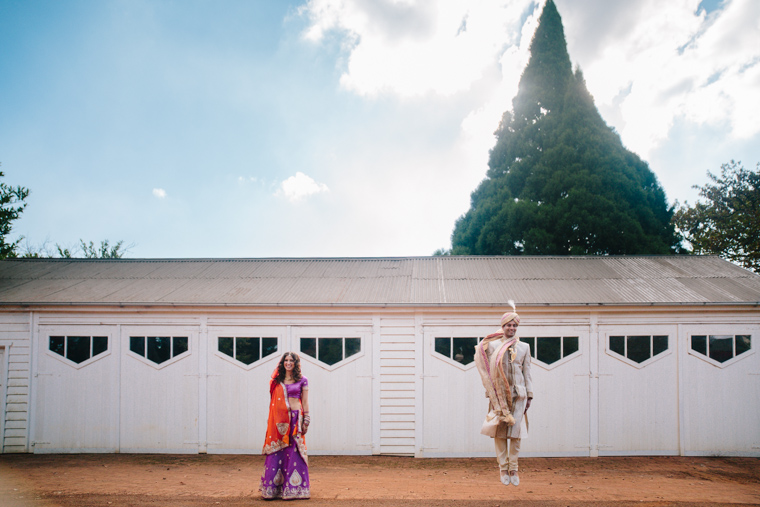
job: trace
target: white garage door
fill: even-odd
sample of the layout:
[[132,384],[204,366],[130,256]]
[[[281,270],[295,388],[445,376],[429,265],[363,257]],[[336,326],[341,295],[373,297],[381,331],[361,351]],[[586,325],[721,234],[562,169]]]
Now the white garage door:
[[422,442],[416,442],[421,449],[420,457],[492,456],[493,452],[493,442],[491,438],[480,434],[480,429],[488,408],[488,403],[482,383],[474,362],[475,345],[485,336],[494,331],[495,327],[426,326],[424,330],[423,397],[423,410],[422,421],[423,427]]
[[521,454],[528,456],[588,456],[590,452],[590,419],[589,404],[590,397],[589,354],[590,344],[587,326],[520,326],[520,339],[531,346],[534,401],[529,411],[530,430],[528,438],[521,443]]
[[300,353],[302,373],[309,379],[309,399],[312,424],[306,439],[310,454],[372,454],[372,362],[371,327],[292,327],[290,349]]
[[[519,337],[531,347],[533,385],[535,399],[529,413],[530,429],[522,444],[521,455],[589,455],[589,404],[588,339],[587,327],[555,326],[520,326]],[[494,331],[494,327],[456,327],[426,327],[424,334],[425,351],[423,396],[424,408],[423,456],[492,456],[493,452],[493,440],[479,433],[488,405],[482,382],[474,364],[474,346],[485,336]]]
[[208,340],[208,394],[207,399],[208,453],[260,453],[263,445],[268,415],[269,399],[269,380],[285,348],[286,338],[286,327],[237,326],[209,327]]
[[115,326],[40,326],[38,335],[34,425],[33,434],[35,453],[58,452],[116,452],[118,448],[118,376],[112,372],[118,371],[118,339]]
[[152,452],[197,453],[199,449],[199,374],[198,333],[196,327],[162,326],[123,326],[121,334],[122,363],[121,388],[120,447],[121,452]]
[[677,331],[676,326],[651,325],[629,326],[599,325],[599,455],[679,455]]
[[684,455],[731,455],[760,456],[760,356],[757,352],[760,330],[757,326],[724,324],[690,327],[684,338],[687,350],[684,356],[683,397]]

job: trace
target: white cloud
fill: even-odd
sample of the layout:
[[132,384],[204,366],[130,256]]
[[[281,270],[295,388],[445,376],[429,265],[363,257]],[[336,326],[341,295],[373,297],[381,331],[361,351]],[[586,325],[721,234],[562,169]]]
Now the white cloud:
[[[582,41],[577,41],[581,58],[580,62],[589,87],[601,109],[612,111],[613,121],[627,146],[645,158],[668,138],[675,123],[682,120],[694,125],[724,129],[729,138],[746,139],[760,133],[760,96],[756,90],[760,89],[760,3],[755,0],[735,0],[723,3],[722,8],[708,15],[701,11],[697,14],[700,0],[681,0],[665,2],[654,0],[640,0],[627,12],[626,29],[616,30],[617,22],[601,23],[581,11],[581,7],[592,11],[598,0],[581,2],[561,2],[560,9],[567,3],[568,15],[564,17],[566,32],[573,30],[578,38],[596,29],[599,50],[595,51]],[[568,36],[572,58],[574,41]]]
[[161,199],[166,198],[167,195],[165,190],[161,188],[154,188],[152,192],[152,194],[156,197]]
[[[622,4],[601,0],[557,0],[573,61],[581,65],[589,87],[606,119],[615,125],[627,146],[645,158],[667,138],[675,122],[680,119],[694,124],[728,128],[728,134],[736,139],[748,139],[760,132],[760,95],[756,91],[760,86],[760,3],[756,0],[723,1],[720,8],[708,15],[699,8],[701,0],[634,0]],[[364,0],[309,0],[301,10],[311,22],[303,36],[317,42],[332,32],[341,34],[347,56],[340,84],[346,89],[367,97],[384,93],[404,97],[422,96],[431,92],[446,96],[469,89],[496,61],[502,68],[502,84],[467,117],[471,124],[477,116],[487,117],[493,131],[502,112],[511,108],[537,18],[542,6],[527,0],[393,0],[372,3]],[[524,17],[533,5],[534,11],[523,25]]]
[[308,17],[311,23],[304,36],[309,40],[320,41],[331,31],[342,33],[348,54],[347,67],[340,80],[342,86],[360,95],[374,96],[384,92],[404,96],[419,96],[431,92],[446,96],[468,89],[491,66],[497,62],[505,44],[510,43],[510,37],[519,32],[521,14],[532,3],[528,0],[451,0],[423,1],[399,0],[384,2],[368,2],[361,0],[309,0],[302,10]]
[[301,172],[297,172],[296,175],[290,177],[282,182],[276,194],[277,195],[283,196],[293,203],[303,198],[317,193],[330,191],[324,183],[318,183],[313,179],[307,175]]

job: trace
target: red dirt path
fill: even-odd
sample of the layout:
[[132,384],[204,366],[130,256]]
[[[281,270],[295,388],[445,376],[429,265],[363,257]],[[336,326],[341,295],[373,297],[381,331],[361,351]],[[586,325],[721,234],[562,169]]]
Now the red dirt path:
[[[521,483],[519,487],[500,485],[494,459],[423,459],[383,457],[313,456],[309,458],[313,499],[295,505],[380,507],[403,505],[409,507],[454,506],[476,507],[516,505],[542,506],[631,505],[661,506],[666,505],[760,505],[760,458],[623,457],[605,458],[521,458]],[[262,455],[141,455],[101,454],[97,455],[0,455],[0,507],[60,506],[65,507],[122,506],[243,506],[280,504],[261,500],[257,488],[263,462]]]

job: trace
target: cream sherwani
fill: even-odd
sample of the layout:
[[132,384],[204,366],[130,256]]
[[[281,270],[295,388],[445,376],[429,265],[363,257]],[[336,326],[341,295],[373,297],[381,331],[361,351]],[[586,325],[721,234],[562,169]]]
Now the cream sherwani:
[[[528,345],[518,340],[511,348],[514,350],[514,359],[510,360],[512,355],[510,351],[503,355],[500,367],[504,372],[511,390],[512,400],[512,408],[511,413],[515,421],[513,425],[508,425],[504,422],[499,423],[494,441],[495,448],[500,470],[518,471],[518,458],[522,434],[523,421],[527,399],[533,397],[532,378],[530,368],[531,362],[530,349]],[[490,359],[501,347],[508,340],[503,337],[488,343],[487,353]]]
[[[533,390],[531,372],[531,359],[529,346],[518,340],[514,345],[515,357],[510,363],[510,353],[505,353],[500,366],[504,372],[511,390],[512,398],[512,414],[515,420],[515,425],[509,426],[505,423],[500,423],[496,433],[496,438],[521,438],[521,429],[527,398],[533,398]],[[488,343],[488,352],[489,358],[499,349],[507,338],[502,338]]]

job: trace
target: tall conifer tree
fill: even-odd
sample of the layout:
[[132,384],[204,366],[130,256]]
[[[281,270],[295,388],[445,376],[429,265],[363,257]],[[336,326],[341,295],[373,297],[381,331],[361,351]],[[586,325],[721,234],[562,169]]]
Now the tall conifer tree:
[[530,60],[522,75],[512,111],[505,112],[496,133],[497,142],[490,153],[489,166],[486,177],[472,194],[470,210],[457,220],[452,236],[452,253],[464,255],[510,255],[529,254],[544,255],[667,254],[677,250],[679,241],[671,224],[673,209],[667,205],[665,194],[648,165],[635,154],[624,148],[618,134],[604,122],[595,106],[580,70],[573,73],[560,16],[552,0],[547,0],[530,46]]

